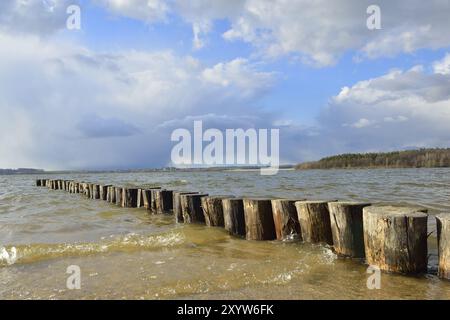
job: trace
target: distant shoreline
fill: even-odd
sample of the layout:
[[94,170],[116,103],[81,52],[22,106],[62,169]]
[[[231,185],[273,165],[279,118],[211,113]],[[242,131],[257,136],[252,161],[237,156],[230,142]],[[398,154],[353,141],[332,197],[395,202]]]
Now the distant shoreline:
[[420,168],[446,168],[450,167],[450,148],[441,149],[436,147],[435,149],[425,149],[378,153],[350,154],[344,154],[323,158],[317,161],[301,163],[295,166],[295,170],[326,169],[397,169]]

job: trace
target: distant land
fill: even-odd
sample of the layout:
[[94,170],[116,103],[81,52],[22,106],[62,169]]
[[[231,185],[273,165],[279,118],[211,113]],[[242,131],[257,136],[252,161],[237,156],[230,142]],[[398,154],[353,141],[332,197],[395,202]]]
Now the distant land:
[[381,153],[366,153],[344,154],[326,157],[314,162],[308,162],[297,164],[294,168],[299,170],[306,169],[341,169],[364,168],[422,168],[445,167],[450,167],[450,148],[433,148],[431,149],[425,149],[401,151]]
[[37,174],[44,173],[45,171],[41,169],[25,168],[19,168],[15,169],[0,169],[0,175],[4,175],[21,174]]
[[[137,169],[127,169],[105,170],[68,170],[48,171],[41,169],[24,168],[12,169],[0,169],[0,175],[28,174],[59,174],[82,173],[86,174],[89,173],[116,173],[139,172],[175,172],[179,171],[184,172],[209,171],[224,171],[231,170],[229,171],[250,170],[258,170],[264,167],[259,166],[247,166],[231,166],[209,167],[188,167],[184,168],[168,167],[159,168]],[[294,165],[280,165],[278,169],[294,169]]]

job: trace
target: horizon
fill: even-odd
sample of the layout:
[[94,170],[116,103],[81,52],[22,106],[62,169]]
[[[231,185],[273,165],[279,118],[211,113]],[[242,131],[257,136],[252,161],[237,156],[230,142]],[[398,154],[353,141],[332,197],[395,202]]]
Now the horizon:
[[450,38],[445,36],[450,27],[448,2],[436,2],[428,6],[419,1],[377,1],[381,19],[369,29],[373,13],[370,1],[339,1],[325,4],[321,1],[198,1],[188,4],[182,1],[50,0],[13,1],[0,3],[0,97],[0,155],[0,168],[29,167],[50,170],[113,170],[175,166],[171,158],[171,132],[179,128],[191,130],[193,122],[202,121],[205,129],[225,130],[229,128],[279,129],[279,164],[293,164],[317,160],[334,154],[379,152],[450,146],[450,129],[447,124],[450,118]]

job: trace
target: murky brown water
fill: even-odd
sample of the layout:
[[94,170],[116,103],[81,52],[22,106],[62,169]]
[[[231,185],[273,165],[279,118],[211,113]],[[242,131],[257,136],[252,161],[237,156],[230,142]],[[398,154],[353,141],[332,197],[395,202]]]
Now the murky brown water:
[[[366,285],[367,278],[366,267],[361,262],[348,259],[338,259],[328,247],[301,243],[265,242],[248,241],[231,237],[222,228],[208,228],[204,226],[175,224],[171,215],[150,215],[143,209],[123,209],[99,200],[89,200],[80,195],[34,187],[34,181],[41,176],[0,176],[0,298],[5,299],[192,299],[234,299],[241,298],[268,299],[450,299],[450,281],[442,281],[432,274],[436,271],[436,232],[429,237],[430,257],[429,265],[430,275],[415,277],[387,274],[382,274],[380,290],[369,290]],[[207,192],[211,194],[232,194],[242,196],[270,196],[352,200],[419,205],[429,208],[432,215],[439,211],[450,211],[450,169],[405,169],[391,170],[282,171],[277,176],[260,176],[258,172],[229,172],[93,174],[58,175],[53,177],[125,185],[160,184],[169,189]],[[81,290],[70,290],[66,288],[67,268],[71,265],[78,265],[81,270]],[[429,231],[435,231],[434,216],[429,217]],[[7,257],[12,255],[16,250],[16,259],[13,264],[8,264]]]

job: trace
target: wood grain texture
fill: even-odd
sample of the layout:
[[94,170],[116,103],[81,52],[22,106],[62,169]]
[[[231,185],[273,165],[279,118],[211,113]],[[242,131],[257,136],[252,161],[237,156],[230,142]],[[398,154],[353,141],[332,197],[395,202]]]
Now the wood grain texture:
[[224,227],[230,234],[245,237],[246,233],[243,199],[231,198],[222,199],[223,212],[224,218]]
[[284,199],[273,199],[271,202],[276,235],[277,240],[287,240],[302,239],[298,218],[297,211],[295,205],[296,200]]
[[276,239],[275,227],[272,212],[271,199],[243,199],[244,213],[246,225],[246,240],[272,240]]
[[450,279],[450,213],[443,213],[436,216],[437,233],[438,245],[439,257],[439,261],[438,276],[444,279]]
[[414,207],[372,206],[363,208],[364,239],[366,260],[369,265],[378,266],[381,270],[385,271],[401,273],[421,273],[427,271],[427,217],[426,210],[420,208]]
[[295,204],[297,211],[300,227],[302,234],[303,241],[311,243],[325,243],[331,245],[333,244],[329,211],[328,209],[328,201],[297,201]]
[[369,203],[345,202],[329,202],[328,204],[330,216],[331,228],[332,233],[334,250],[339,255],[355,258],[365,258],[363,223],[363,208],[369,206]]

